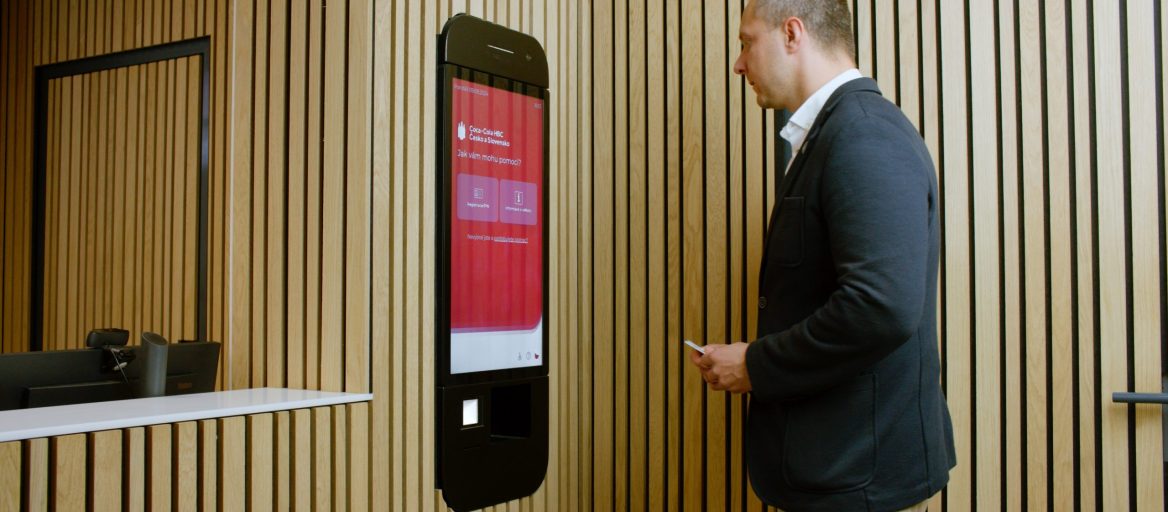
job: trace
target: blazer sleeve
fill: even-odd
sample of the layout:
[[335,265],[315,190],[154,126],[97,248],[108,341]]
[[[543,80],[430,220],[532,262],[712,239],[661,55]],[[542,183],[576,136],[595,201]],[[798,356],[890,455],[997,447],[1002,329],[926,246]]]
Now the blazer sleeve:
[[845,382],[880,361],[912,337],[920,327],[927,294],[930,245],[929,211],[933,200],[932,162],[923,161],[919,144],[905,138],[913,135],[891,122],[871,115],[860,115],[832,137],[821,179],[819,197],[838,286],[821,307],[787,330],[762,337],[748,346],[746,362],[756,400],[786,400],[804,397]]

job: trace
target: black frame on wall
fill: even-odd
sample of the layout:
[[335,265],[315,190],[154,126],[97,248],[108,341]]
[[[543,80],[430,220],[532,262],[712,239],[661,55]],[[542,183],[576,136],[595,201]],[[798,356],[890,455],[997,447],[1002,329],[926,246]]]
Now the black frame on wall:
[[202,37],[104,55],[39,66],[35,67],[34,114],[33,202],[31,265],[30,350],[39,351],[43,349],[45,216],[48,84],[50,80],[66,77],[194,56],[199,57],[201,82],[198,168],[199,172],[197,189],[198,215],[197,219],[196,316],[197,341],[206,341],[207,247],[209,130],[210,58],[210,36]]

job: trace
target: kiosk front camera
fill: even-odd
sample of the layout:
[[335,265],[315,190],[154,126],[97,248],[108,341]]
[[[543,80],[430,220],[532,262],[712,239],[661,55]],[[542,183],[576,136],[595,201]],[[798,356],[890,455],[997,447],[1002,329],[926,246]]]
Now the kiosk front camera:
[[545,51],[533,37],[460,13],[447,21],[438,40],[437,159],[438,164],[437,241],[437,483],[448,506],[456,510],[472,510],[534,494],[545,477],[548,459],[548,331],[547,242],[548,70]]

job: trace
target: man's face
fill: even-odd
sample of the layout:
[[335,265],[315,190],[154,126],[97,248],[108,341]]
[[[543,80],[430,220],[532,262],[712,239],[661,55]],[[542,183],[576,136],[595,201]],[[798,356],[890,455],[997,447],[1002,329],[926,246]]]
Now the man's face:
[[792,107],[789,102],[794,82],[792,74],[794,66],[786,44],[786,35],[782,27],[771,27],[765,21],[754,14],[753,3],[743,11],[739,38],[742,45],[740,54],[734,65],[734,72],[743,75],[756,93],[758,103],[761,107],[779,109]]

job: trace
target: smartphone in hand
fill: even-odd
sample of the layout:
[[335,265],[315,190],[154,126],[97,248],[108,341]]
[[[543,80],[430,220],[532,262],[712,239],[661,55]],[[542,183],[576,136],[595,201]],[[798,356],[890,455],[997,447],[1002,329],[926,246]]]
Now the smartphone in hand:
[[684,344],[701,354],[705,355],[705,350],[700,346],[690,340],[684,340]]

